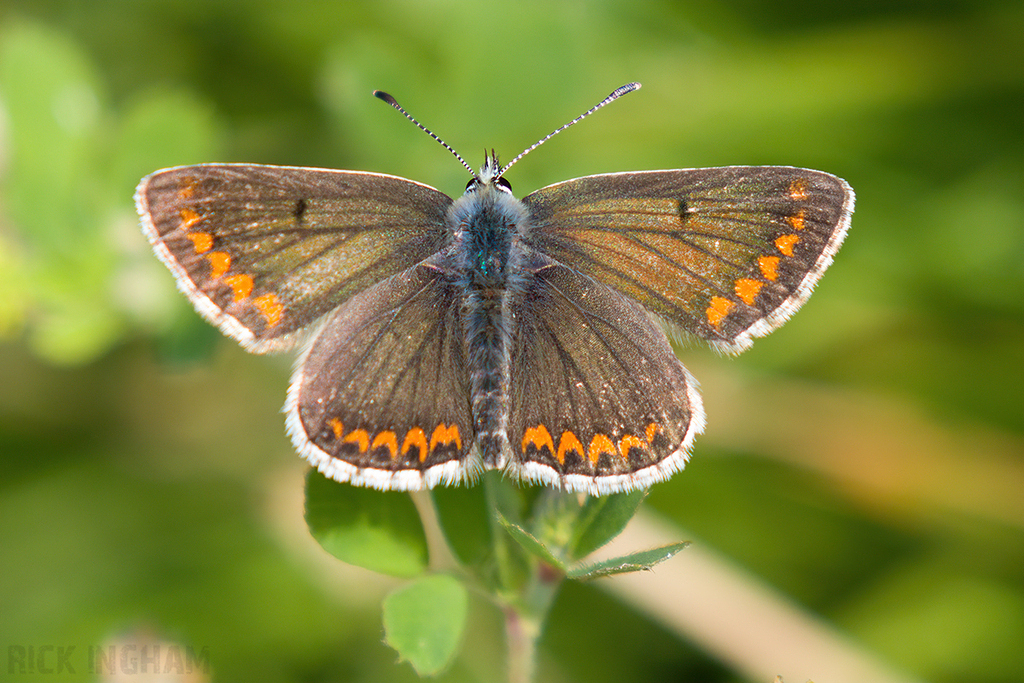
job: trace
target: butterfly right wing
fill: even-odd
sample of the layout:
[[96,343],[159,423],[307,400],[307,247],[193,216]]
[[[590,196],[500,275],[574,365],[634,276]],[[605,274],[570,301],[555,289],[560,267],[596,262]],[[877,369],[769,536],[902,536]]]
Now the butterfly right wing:
[[431,187],[393,176],[362,172],[240,164],[207,164],[159,170],[142,180],[135,195],[145,235],[200,314],[251,351],[262,352],[284,348],[297,332],[361,291],[420,262],[439,251],[451,237],[444,218],[452,199]]

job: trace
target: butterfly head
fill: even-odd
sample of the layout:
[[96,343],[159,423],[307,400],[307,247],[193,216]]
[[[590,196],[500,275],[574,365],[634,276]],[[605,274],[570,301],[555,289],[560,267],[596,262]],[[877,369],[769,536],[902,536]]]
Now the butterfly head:
[[484,187],[492,187],[500,191],[511,194],[511,185],[502,175],[505,169],[501,167],[499,160],[493,149],[489,154],[485,151],[485,161],[479,172],[474,175],[467,185],[466,190],[467,193],[476,192]]

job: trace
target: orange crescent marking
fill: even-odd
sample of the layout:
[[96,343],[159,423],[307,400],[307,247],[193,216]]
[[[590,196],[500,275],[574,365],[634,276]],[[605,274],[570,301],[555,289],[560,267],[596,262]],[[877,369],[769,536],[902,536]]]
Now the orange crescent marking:
[[793,247],[801,240],[796,234],[781,235],[774,243],[778,250],[786,256],[791,258],[793,255]]
[[746,278],[742,278],[735,281],[735,292],[738,297],[748,305],[752,305],[764,284],[762,281]]
[[217,280],[230,270],[231,258],[226,252],[216,251],[208,253],[206,257],[210,264],[211,270],[209,279]]
[[196,232],[185,235],[193,242],[195,254],[203,254],[211,250],[213,246],[213,238],[210,234],[202,232]]
[[257,297],[252,300],[252,304],[266,320],[269,327],[274,327],[279,323],[283,313],[284,307],[275,295],[271,293]]
[[586,454],[582,444],[573,432],[567,430],[562,433],[556,457],[560,464],[564,464],[565,453],[574,449],[582,458]]
[[614,456],[616,452],[614,444],[608,436],[603,434],[598,434],[593,437],[590,446],[588,456],[592,464],[596,465],[601,454],[604,453]]
[[620,454],[623,460],[627,460],[630,449],[635,448],[643,450],[647,448],[648,444],[636,436],[632,435],[626,435],[619,441],[619,448]]
[[328,425],[330,425],[335,435],[336,439],[341,439],[344,433],[344,429],[343,424],[339,418],[335,417],[328,420]]
[[539,452],[546,447],[550,453],[554,454],[555,450],[552,438],[549,432],[543,424],[539,424],[535,427],[531,427],[525,430],[522,442],[522,451],[525,455],[528,446],[532,443]]
[[759,267],[764,277],[770,281],[775,281],[778,276],[777,268],[781,258],[774,256],[763,256],[758,259]]
[[202,220],[202,216],[193,210],[185,208],[179,212],[179,216],[182,222],[182,226],[185,230],[189,230]]
[[658,433],[663,431],[660,425],[656,423],[652,422],[647,425],[646,429],[645,434],[648,444],[651,444]]
[[349,433],[342,439],[342,443],[357,443],[360,453],[365,453],[369,447],[369,433],[364,429],[356,429]]
[[406,433],[401,450],[401,456],[406,456],[409,450],[414,446],[418,447],[419,451],[419,461],[424,462],[428,453],[426,436],[424,430],[419,427],[415,427]]
[[250,276],[243,274],[230,275],[224,278],[224,282],[232,288],[235,302],[248,298],[252,292],[253,288],[253,281]]
[[805,227],[805,212],[801,209],[794,215],[786,217],[787,222],[796,230],[803,230]]
[[398,447],[396,434],[392,431],[382,431],[376,435],[370,447],[374,450],[382,446],[386,446],[390,453],[390,457],[393,461],[397,457]]
[[735,306],[734,302],[722,297],[715,296],[710,300],[710,304],[706,311],[706,316],[709,323],[715,327],[719,326],[724,319],[732,310]]
[[458,429],[456,425],[446,426],[445,423],[439,423],[432,434],[429,447],[429,451],[432,453],[438,444],[449,444],[454,443],[457,449],[461,451],[461,441]]

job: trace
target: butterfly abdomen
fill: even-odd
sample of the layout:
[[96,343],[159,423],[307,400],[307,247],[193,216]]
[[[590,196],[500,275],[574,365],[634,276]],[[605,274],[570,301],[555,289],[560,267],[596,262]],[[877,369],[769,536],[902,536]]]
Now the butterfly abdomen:
[[507,307],[508,269],[513,237],[525,215],[522,205],[508,193],[488,185],[481,185],[465,195],[453,205],[450,217],[455,229],[456,260],[463,293],[462,308],[470,382],[470,396],[475,440],[486,468],[501,468],[506,464],[508,449],[507,427],[510,339]]

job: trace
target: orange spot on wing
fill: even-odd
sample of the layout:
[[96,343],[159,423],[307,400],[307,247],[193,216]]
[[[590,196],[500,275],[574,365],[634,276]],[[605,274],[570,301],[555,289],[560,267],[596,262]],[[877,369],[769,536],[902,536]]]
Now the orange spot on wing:
[[623,460],[628,459],[629,450],[633,448],[642,449],[646,449],[648,444],[638,437],[633,435],[625,435],[619,442],[619,451]]
[[203,254],[211,250],[213,246],[213,238],[211,234],[200,232],[193,232],[186,235],[193,243],[195,253],[199,254]]
[[525,455],[528,446],[532,443],[539,452],[546,447],[550,453],[555,454],[555,449],[552,438],[549,432],[543,424],[539,424],[537,427],[530,427],[525,430],[522,442],[522,451]]
[[450,444],[454,443],[457,449],[461,451],[461,441],[458,429],[456,425],[447,426],[441,422],[435,429],[432,434],[429,447],[430,452],[433,452],[438,444]]
[[614,456],[616,453],[615,446],[609,437],[604,434],[596,434],[591,441],[588,453],[588,456],[592,464],[596,465],[602,452]]
[[648,444],[651,444],[658,433],[663,431],[661,426],[656,423],[652,422],[646,426],[645,434]]
[[198,223],[202,220],[202,216],[193,210],[185,208],[178,212],[182,222],[182,227],[186,230],[190,230]]
[[715,296],[710,301],[709,306],[706,310],[706,316],[709,323],[713,326],[718,327],[735,306],[735,303],[725,298]]
[[371,446],[374,450],[382,446],[386,446],[390,453],[390,457],[393,461],[397,456],[398,449],[396,432],[389,431],[383,431],[377,434],[374,439]]
[[273,293],[259,296],[252,300],[252,304],[266,320],[269,327],[273,327],[279,323],[283,313],[284,307]]
[[406,433],[401,450],[401,455],[405,457],[412,447],[417,447],[419,450],[419,458],[422,463],[426,458],[428,453],[426,436],[424,430],[419,427],[414,427]]
[[748,305],[752,305],[764,284],[762,281],[746,278],[742,278],[735,281],[735,292],[738,297]]
[[208,253],[206,257],[210,264],[211,269],[210,278],[215,280],[220,278],[230,269],[231,263],[231,258],[226,252],[216,251]]
[[808,196],[806,179],[799,178],[792,181],[789,186],[789,195],[791,199],[799,201],[806,200]]
[[801,208],[795,215],[789,216],[786,219],[789,224],[796,230],[803,230],[805,227],[805,212]]
[[777,268],[780,261],[780,257],[770,256],[763,256],[758,259],[758,264],[763,276],[770,281],[775,281],[778,276]]
[[369,447],[369,433],[364,429],[356,429],[344,436],[341,443],[353,443],[357,444],[360,453],[365,453]]
[[584,448],[582,444],[573,432],[567,430],[563,432],[560,438],[558,449],[556,455],[557,460],[560,464],[564,464],[565,454],[570,451],[575,450],[581,458],[585,455]]
[[775,245],[781,253],[788,257],[793,256],[793,247],[801,240],[798,236],[794,234],[781,235],[776,241],[775,239]]
[[335,417],[328,420],[328,425],[330,425],[334,433],[336,438],[340,440],[344,434],[344,429],[343,424],[340,419]]
[[224,278],[224,282],[232,288],[235,302],[237,302],[249,297],[253,289],[253,281],[250,276],[243,274],[238,274],[234,275],[230,275]]

